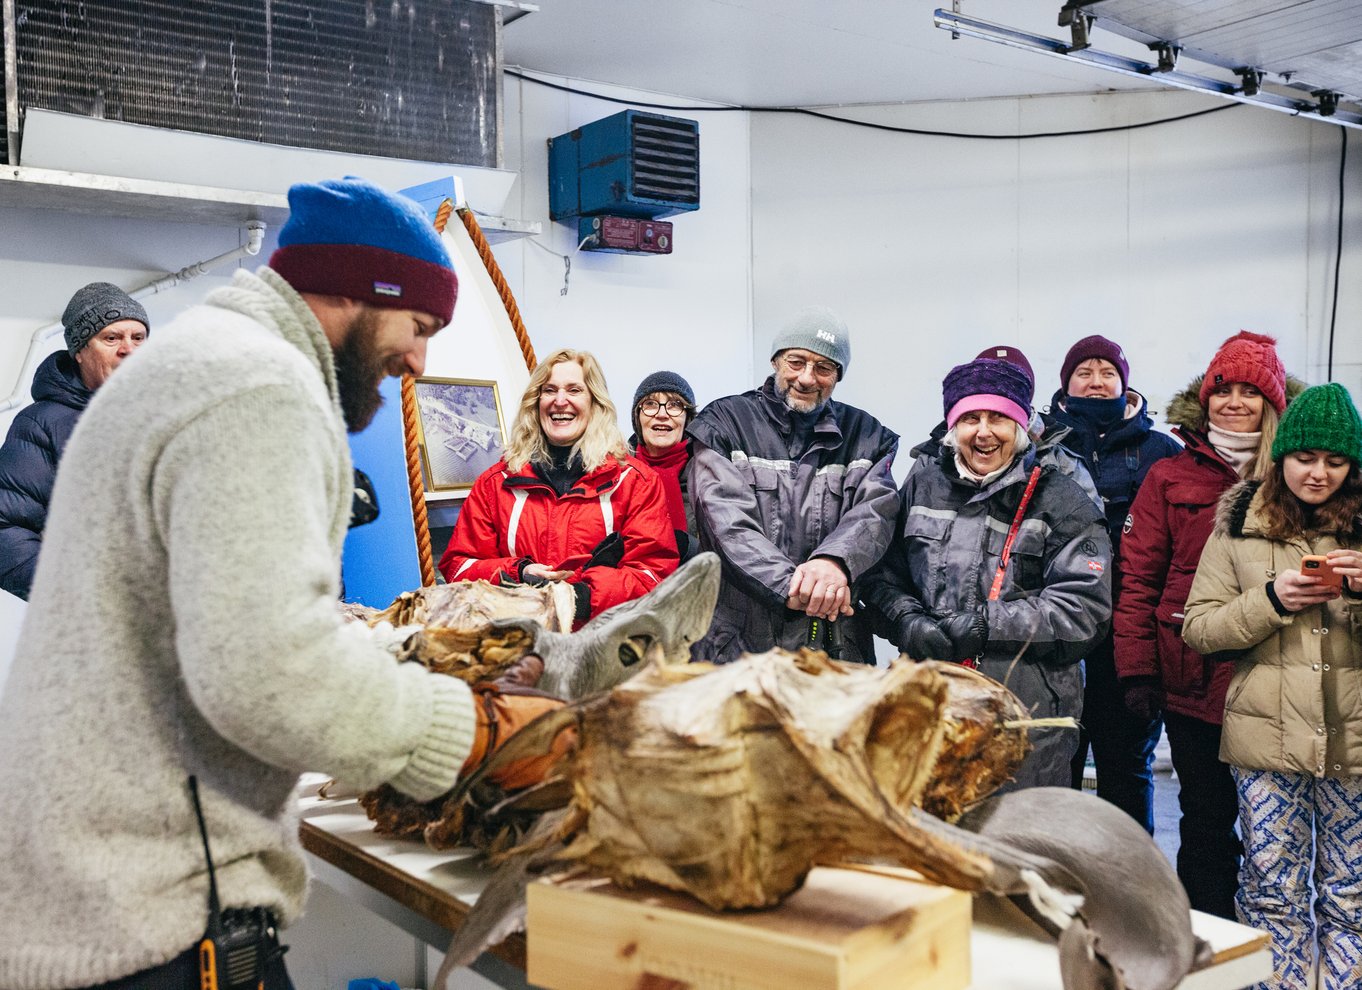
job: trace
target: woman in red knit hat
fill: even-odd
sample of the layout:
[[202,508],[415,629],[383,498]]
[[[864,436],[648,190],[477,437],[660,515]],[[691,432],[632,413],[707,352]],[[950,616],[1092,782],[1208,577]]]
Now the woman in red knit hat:
[[1240,847],[1234,832],[1238,800],[1229,767],[1219,761],[1221,724],[1232,666],[1204,658],[1182,642],[1183,609],[1203,548],[1212,531],[1216,505],[1222,493],[1242,478],[1260,478],[1272,465],[1270,452],[1280,413],[1304,385],[1287,377],[1271,337],[1242,330],[1220,346],[1204,376],[1199,376],[1168,406],[1167,417],[1185,446],[1177,456],[1159,461],[1150,469],[1125,521],[1120,563],[1121,587],[1114,614],[1115,662],[1128,709],[1141,718],[1156,718],[1161,710],[1180,787],[1181,824],[1177,869],[1194,909],[1233,919]]

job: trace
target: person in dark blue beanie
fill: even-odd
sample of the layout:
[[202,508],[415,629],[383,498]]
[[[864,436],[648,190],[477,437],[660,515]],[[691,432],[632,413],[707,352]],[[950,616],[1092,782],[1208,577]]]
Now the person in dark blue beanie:
[[[1103,501],[1108,532],[1112,542],[1112,582],[1114,595],[1119,589],[1118,568],[1121,536],[1133,501],[1151,465],[1182,450],[1173,437],[1155,430],[1144,396],[1129,387],[1130,365],[1120,345],[1100,335],[1091,335],[1076,342],[1067,353],[1061,368],[1061,386],[1052,399],[1052,417],[1072,430],[1064,441],[1087,465]],[[1078,750],[1072,765],[1072,786],[1081,788],[1088,749],[1091,744],[1097,779],[1097,795],[1124,809],[1153,835],[1153,789],[1152,756],[1163,727],[1160,718],[1144,719],[1126,708],[1115,670],[1112,635],[1109,631],[1085,658],[1084,712]]]
[[644,378],[635,391],[631,417],[634,433],[630,441],[636,446],[635,455],[657,473],[662,481],[682,563],[699,551],[694,538],[694,521],[688,505],[686,468],[689,462],[689,441],[683,433],[696,414],[695,395],[687,380],[673,371],[657,371]]

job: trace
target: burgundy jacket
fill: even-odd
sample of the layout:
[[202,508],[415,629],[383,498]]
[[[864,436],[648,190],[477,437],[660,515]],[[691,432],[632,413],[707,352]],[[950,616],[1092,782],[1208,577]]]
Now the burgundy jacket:
[[1183,611],[1204,545],[1213,530],[1217,502],[1224,491],[1240,480],[1235,470],[1220,457],[1203,434],[1182,426],[1175,431],[1186,446],[1182,452],[1153,464],[1133,503],[1124,527],[1120,553],[1120,591],[1113,617],[1115,661],[1118,677],[1147,675],[1161,678],[1167,710],[1217,725],[1222,722],[1227,690],[1234,664],[1212,662],[1187,646],[1182,639]]

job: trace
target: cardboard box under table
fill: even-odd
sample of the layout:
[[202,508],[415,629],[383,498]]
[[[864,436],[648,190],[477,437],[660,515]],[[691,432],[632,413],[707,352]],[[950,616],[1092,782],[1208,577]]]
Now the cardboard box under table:
[[553,990],[635,990],[642,987],[705,990],[864,990],[889,986],[909,990],[962,990],[970,985],[971,897],[966,893],[920,882],[905,871],[815,868],[802,888],[770,910],[717,912],[684,895],[649,885],[625,890],[602,879],[534,883],[529,890],[527,973],[529,983]]

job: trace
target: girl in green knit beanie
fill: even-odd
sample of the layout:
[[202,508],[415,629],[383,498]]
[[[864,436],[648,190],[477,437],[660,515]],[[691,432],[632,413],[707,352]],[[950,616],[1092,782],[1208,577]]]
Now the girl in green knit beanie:
[[1221,733],[1220,760],[1231,767],[1239,797],[1239,822],[1244,848],[1236,905],[1238,920],[1270,933],[1275,974],[1264,986],[1280,990],[1355,987],[1362,968],[1362,893],[1357,882],[1357,826],[1362,817],[1362,552],[1362,420],[1347,391],[1337,383],[1308,388],[1284,410],[1271,450],[1274,464],[1261,484],[1249,479],[1230,489],[1221,501],[1216,528],[1203,551],[1187,601],[1181,638],[1209,660],[1218,656],[1233,663]]

